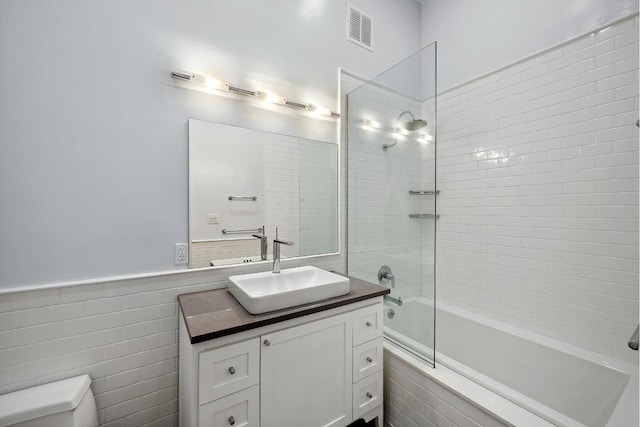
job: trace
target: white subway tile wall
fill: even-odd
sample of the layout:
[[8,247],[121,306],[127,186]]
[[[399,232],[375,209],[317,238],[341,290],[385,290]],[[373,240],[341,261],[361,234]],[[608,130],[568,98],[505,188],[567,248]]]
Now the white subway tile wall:
[[507,425],[425,375],[414,367],[395,357],[392,353],[384,351],[384,409],[385,425],[392,427],[502,427]]
[[300,239],[298,253],[302,256],[336,252],[338,248],[338,218],[337,214],[338,190],[338,167],[339,145],[309,140],[300,140],[299,163],[300,167],[299,174],[299,233]]
[[278,235],[280,239],[294,242],[294,246],[281,246],[281,257],[287,257],[298,256],[300,240],[299,235],[299,175],[300,139],[292,136],[266,133],[265,138],[265,213],[265,232],[270,241],[268,249],[272,252],[272,241],[275,236],[275,229],[278,228]]
[[[433,132],[432,115],[424,115],[423,103],[374,84],[365,84],[349,94],[348,147],[348,206],[349,274],[378,284],[378,269],[387,264],[395,276],[395,286],[392,293],[403,298],[422,294],[423,272],[430,287],[433,283],[433,219],[419,218],[409,218],[410,214],[434,214],[433,196],[411,195],[410,191],[421,191],[434,190],[433,158],[435,144],[420,142],[424,133]],[[399,114],[408,109],[418,118],[426,119],[430,125],[422,130],[395,137],[393,132]],[[383,151],[382,144],[398,144]],[[367,120],[377,123],[372,127]],[[408,114],[402,120],[409,120]]]
[[438,298],[448,303],[606,355],[638,364],[637,353],[628,349],[626,343],[638,323],[638,127],[638,16],[621,21],[602,31],[585,36],[443,93],[438,99],[438,197],[437,262]]

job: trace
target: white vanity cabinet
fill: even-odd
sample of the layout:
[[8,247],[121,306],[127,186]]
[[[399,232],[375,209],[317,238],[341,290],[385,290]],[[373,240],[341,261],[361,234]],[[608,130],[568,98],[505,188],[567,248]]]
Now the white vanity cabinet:
[[348,425],[351,419],[352,405],[352,397],[350,393],[352,348],[350,332],[350,315],[343,314],[262,336],[260,384],[261,398],[261,427],[282,427],[319,426],[336,427]]
[[253,426],[272,427],[343,427],[362,417],[366,422],[378,416],[378,426],[382,425],[382,298],[378,297],[195,344],[190,343],[183,316],[180,316],[180,427],[249,427]]

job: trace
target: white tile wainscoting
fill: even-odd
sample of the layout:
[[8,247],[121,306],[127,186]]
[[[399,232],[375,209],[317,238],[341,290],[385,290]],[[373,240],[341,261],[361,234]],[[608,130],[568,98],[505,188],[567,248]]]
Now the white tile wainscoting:
[[[0,394],[88,372],[93,380],[92,389],[96,397],[100,425],[106,427],[147,426],[165,426],[172,427],[177,425],[177,396],[178,320],[177,295],[224,287],[228,275],[269,269],[270,265],[257,266],[253,265],[213,270],[192,271],[145,278],[118,280],[0,295]],[[339,256],[329,256],[310,261],[282,261],[286,268],[310,263],[327,269],[340,270],[345,263]]]
[[[384,354],[384,406],[385,425],[389,427],[506,427],[506,424],[431,378],[420,372],[417,368],[394,355],[392,351],[385,349]],[[423,369],[434,369],[424,363]]]

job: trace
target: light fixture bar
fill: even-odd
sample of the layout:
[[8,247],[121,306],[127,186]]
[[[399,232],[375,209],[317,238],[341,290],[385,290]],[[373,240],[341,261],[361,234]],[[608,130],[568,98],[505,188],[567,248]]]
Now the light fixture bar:
[[289,100],[287,98],[284,105],[287,106],[300,109],[306,110],[308,104],[298,102]]
[[261,99],[277,105],[281,105],[297,109],[309,111],[331,118],[339,118],[340,114],[331,110],[306,103],[290,100],[286,98],[275,95],[270,95],[263,91],[246,89],[223,82],[209,79],[204,76],[196,74],[183,72],[173,71],[170,76],[176,80],[190,83],[195,85],[217,90],[223,92],[229,92],[240,95]]
[[192,80],[195,76],[191,74],[187,74],[178,72],[172,72],[171,74],[172,78],[179,80],[192,82]]
[[259,91],[254,91],[229,85],[228,86],[228,91],[231,92],[241,95],[255,97],[257,97]]

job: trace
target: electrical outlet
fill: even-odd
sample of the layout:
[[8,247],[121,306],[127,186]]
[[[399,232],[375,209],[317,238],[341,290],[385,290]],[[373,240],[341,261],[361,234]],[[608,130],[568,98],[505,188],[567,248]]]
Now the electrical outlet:
[[208,224],[218,224],[218,214],[208,214]]
[[187,264],[188,262],[188,244],[186,243],[176,243],[175,246],[174,258],[174,262],[176,265],[181,264]]

